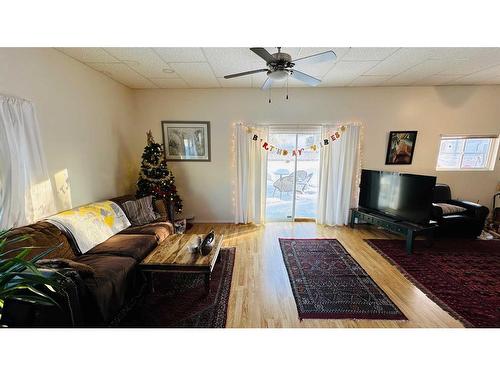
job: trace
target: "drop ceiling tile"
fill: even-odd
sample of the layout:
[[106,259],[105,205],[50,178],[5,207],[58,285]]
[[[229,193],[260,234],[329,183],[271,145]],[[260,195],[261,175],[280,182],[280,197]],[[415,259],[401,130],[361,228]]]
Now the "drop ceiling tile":
[[252,78],[249,76],[244,76],[242,77],[238,77],[229,79],[221,78],[217,78],[218,81],[221,87],[234,87],[239,88],[248,87],[252,87]]
[[215,76],[209,64],[205,62],[200,62],[198,63],[171,63],[170,65],[176,72],[179,76],[185,80],[190,87],[206,88],[217,87],[221,87]]
[[226,75],[237,73],[245,71],[266,68],[266,62],[254,53],[249,48],[203,48],[207,60],[213,69],[217,77],[222,77]]
[[419,86],[424,85],[443,85],[448,84],[464,76],[460,75],[444,75],[438,74],[436,75],[432,75],[416,81],[412,84]]
[[179,78],[175,72],[165,73],[163,69],[171,69],[171,67],[166,63],[150,48],[106,48],[107,52],[118,59],[143,76],[149,78]]
[[394,76],[388,80],[388,83],[405,84],[411,84],[416,81],[421,80],[428,76],[438,74],[442,72],[446,67],[448,63],[444,60],[438,59],[428,59],[414,66],[399,74]]
[[369,75],[397,75],[426,60],[433,56],[433,48],[401,48],[390,56],[365,73]]
[[157,88],[154,84],[131,69],[126,65],[122,63],[89,63],[88,65],[94,69],[103,73],[113,79],[131,88],[136,88],[140,89],[145,88]]
[[350,83],[360,75],[364,75],[379,62],[377,61],[358,61],[354,62],[344,61],[338,61],[334,66],[323,78],[321,86],[325,86],[332,85],[336,86],[338,85],[343,86]]
[[500,64],[484,69],[475,73],[469,74],[459,78],[453,82],[459,83],[470,84],[492,83],[493,84],[498,82],[498,77],[500,77]]
[[453,81],[449,82],[449,84],[458,85],[485,85],[500,84],[500,76],[495,76],[484,78],[486,77],[482,77],[470,75]]
[[102,63],[117,62],[118,60],[105,51],[103,48],[57,48],[57,50],[82,62],[88,63],[91,62],[98,63]]
[[[283,51],[288,53],[295,59],[333,49],[338,58],[334,64],[322,63],[317,64],[297,63],[297,69],[322,80],[320,86],[373,85],[389,86],[402,85],[484,84],[498,84],[500,65],[500,48],[400,48],[381,61],[366,61],[357,59],[381,59],[394,49],[389,48],[373,48],[315,47],[287,48],[283,47]],[[134,88],[152,88],[158,86],[175,88],[188,87],[238,87],[243,86],[260,88],[266,78],[265,72],[232,81],[220,81],[215,77],[238,72],[266,67],[262,60],[245,47],[237,48],[57,48],[60,52],[68,55],[98,70],[106,72],[112,78]],[[167,67],[179,70],[179,74],[162,72]],[[289,87],[297,87],[303,83],[290,80]],[[391,76],[390,79],[384,80],[372,76]],[[146,77],[161,79],[155,84]],[[203,63],[201,64],[183,64],[184,61]],[[277,50],[273,46],[268,52],[273,53]],[[275,83],[276,87],[282,87],[284,83]],[[167,62],[173,61],[176,67]],[[165,78],[172,79],[161,82]],[[124,60],[127,65],[119,62]]]
[[348,51],[342,58],[343,61],[359,61],[380,60],[384,60],[398,50],[398,48],[381,48],[359,47],[351,47]]
[[377,86],[388,80],[391,76],[383,75],[361,75],[351,82],[349,86]]
[[495,66],[500,64],[500,48],[485,48],[480,51],[476,51],[470,55],[470,57],[466,59],[456,60],[450,62],[449,65],[443,72],[447,74],[470,74],[478,72]]
[[194,48],[190,47],[174,48],[155,47],[154,49],[160,56],[164,61],[168,63],[173,62],[202,62],[206,61],[206,59],[201,48]]
[[158,87],[161,88],[187,88],[189,87],[186,82],[182,79],[178,78],[153,78],[149,79]]

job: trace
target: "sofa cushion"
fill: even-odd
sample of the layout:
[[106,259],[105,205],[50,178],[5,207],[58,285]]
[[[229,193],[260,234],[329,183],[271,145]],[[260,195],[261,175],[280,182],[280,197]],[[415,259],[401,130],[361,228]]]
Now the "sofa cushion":
[[[61,230],[52,224],[45,221],[41,221],[33,224],[13,229],[8,232],[7,236],[7,240],[12,240],[21,236],[27,236],[24,240],[17,242],[7,244],[5,250],[7,251],[25,247],[34,246],[27,258],[29,259],[51,248],[55,249],[47,255],[46,258],[60,258],[75,259],[76,255],[67,238],[62,232]],[[14,256],[18,253],[14,252],[10,256]]]
[[119,234],[135,234],[150,235],[155,236],[157,243],[159,243],[166,239],[168,236],[174,232],[173,226],[170,222],[164,221],[162,222],[157,222],[140,226],[133,226],[126,229],[120,232]]
[[94,275],[85,278],[84,281],[86,287],[87,300],[83,301],[83,305],[87,319],[91,321],[108,322],[112,317],[118,313],[132,291],[135,287],[136,279],[136,262],[133,258],[117,256],[87,255],[78,256],[78,262],[90,266],[94,271]]
[[149,252],[157,246],[156,238],[152,235],[130,234],[117,234],[88,251],[86,254],[101,255],[110,255],[128,257],[134,258],[135,260],[140,261],[149,254]]

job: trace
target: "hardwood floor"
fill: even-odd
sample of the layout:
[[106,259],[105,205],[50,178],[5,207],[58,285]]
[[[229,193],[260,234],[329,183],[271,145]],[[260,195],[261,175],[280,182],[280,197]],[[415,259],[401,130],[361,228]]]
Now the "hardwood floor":
[[[386,232],[367,226],[358,226],[355,230],[348,227],[331,227],[309,223],[270,223],[263,225],[207,224],[196,224],[189,232],[206,233],[213,227],[216,232],[224,234],[223,247],[236,247],[236,256],[228,310],[227,327],[241,328],[260,327],[278,328],[285,327],[321,328],[336,327],[350,328],[355,327],[365,328],[372,327],[462,327],[462,324],[453,318],[427,297],[404,277],[399,271],[362,240],[370,238],[396,238]],[[288,277],[283,261],[278,241],[278,237],[311,238],[336,238],[385,292],[407,317],[409,321],[365,320],[348,320],[298,319],[297,309]]]

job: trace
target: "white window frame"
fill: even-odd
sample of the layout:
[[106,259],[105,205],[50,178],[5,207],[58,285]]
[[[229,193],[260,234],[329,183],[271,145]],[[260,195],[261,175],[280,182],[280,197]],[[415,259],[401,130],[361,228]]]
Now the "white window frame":
[[[487,134],[489,135],[457,134],[449,134],[445,135],[441,135],[440,138],[438,148],[438,153],[436,163],[436,171],[493,171],[495,167],[496,159],[498,155],[499,144],[500,140],[499,135],[495,135]],[[481,138],[482,139],[487,138],[491,139],[491,143],[488,151],[486,163],[485,162],[486,167],[482,168],[461,168],[460,166],[457,168],[447,168],[439,167],[439,159],[441,147],[441,142],[448,139],[453,140],[466,139],[464,140],[472,139],[476,139]],[[461,165],[464,153],[462,151],[460,164]]]

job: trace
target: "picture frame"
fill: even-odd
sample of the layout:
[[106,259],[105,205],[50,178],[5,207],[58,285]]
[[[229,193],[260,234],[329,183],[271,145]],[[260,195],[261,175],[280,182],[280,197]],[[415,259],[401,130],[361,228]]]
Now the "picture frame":
[[165,157],[167,161],[211,161],[210,125],[210,121],[161,121]]
[[412,164],[413,157],[415,149],[416,140],[418,131],[390,131],[389,135],[385,165],[407,165]]

